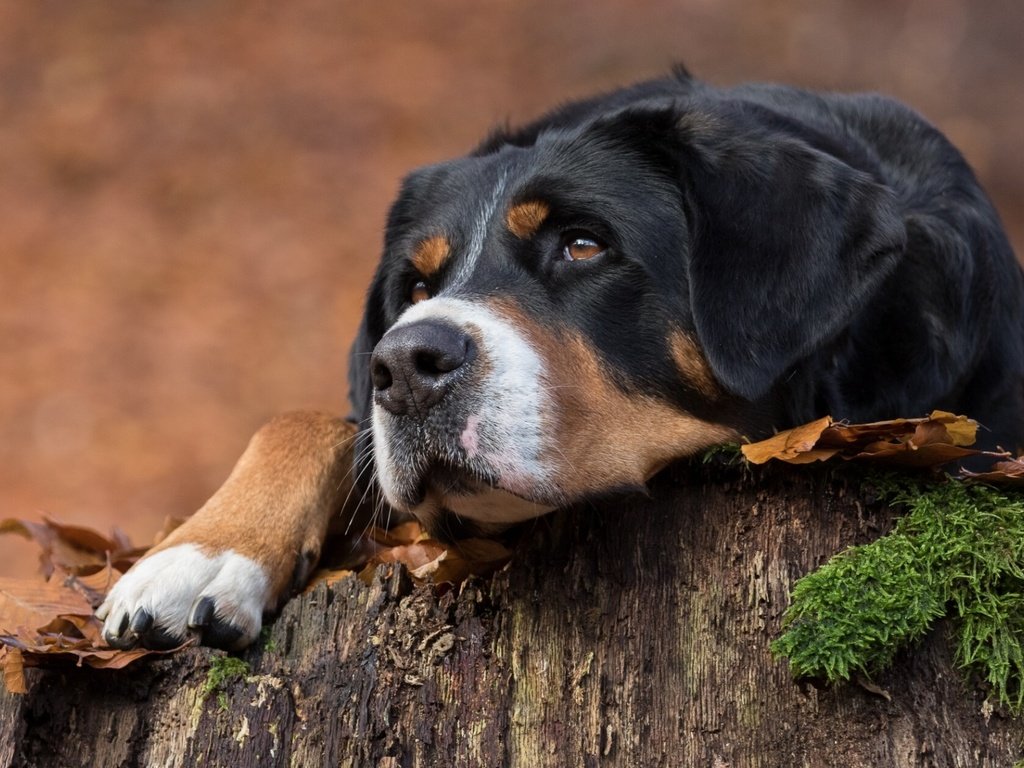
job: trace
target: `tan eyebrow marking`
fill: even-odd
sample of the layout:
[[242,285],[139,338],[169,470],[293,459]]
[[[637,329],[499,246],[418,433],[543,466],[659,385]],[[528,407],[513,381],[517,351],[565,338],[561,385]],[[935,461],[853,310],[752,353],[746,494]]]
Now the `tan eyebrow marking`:
[[534,235],[551,212],[547,203],[537,200],[532,200],[519,203],[510,208],[506,217],[506,225],[511,233],[520,239],[526,239]]
[[448,259],[451,253],[451,247],[449,241],[443,236],[438,235],[426,239],[417,244],[412,255],[412,263],[421,275],[429,277],[437,273]]

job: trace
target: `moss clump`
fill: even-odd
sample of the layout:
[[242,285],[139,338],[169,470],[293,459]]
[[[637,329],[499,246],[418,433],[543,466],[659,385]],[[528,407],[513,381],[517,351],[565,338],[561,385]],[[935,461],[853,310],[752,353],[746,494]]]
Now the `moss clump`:
[[205,681],[199,693],[199,703],[205,702],[208,697],[216,691],[219,706],[223,711],[229,707],[226,693],[223,689],[231,682],[249,675],[251,670],[248,662],[233,656],[224,655],[213,658]]
[[703,452],[700,456],[700,460],[702,464],[706,464],[717,462],[727,466],[731,466],[743,464],[745,460],[739,443],[725,443],[715,445]]
[[261,631],[259,641],[262,645],[264,652],[271,653],[275,652],[277,649],[276,643],[272,635],[272,626],[264,626]]
[[976,671],[991,685],[994,697],[1016,715],[1024,709],[1024,498],[981,485],[969,485],[950,479],[940,483],[928,483],[907,477],[887,476],[877,482],[883,498],[908,509],[908,514],[899,520],[893,532],[868,545],[848,549],[831,559],[826,565],[797,582],[783,620],[784,634],[771,645],[774,654],[788,658],[794,675],[820,677],[832,682],[848,680],[853,673],[870,674],[885,667],[900,649],[918,640],[941,616],[951,616],[958,664]]

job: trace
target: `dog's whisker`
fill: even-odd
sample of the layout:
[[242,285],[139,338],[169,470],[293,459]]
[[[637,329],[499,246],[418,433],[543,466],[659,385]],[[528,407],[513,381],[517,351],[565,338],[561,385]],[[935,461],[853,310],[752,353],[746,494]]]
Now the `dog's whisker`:
[[[373,492],[376,486],[377,476],[377,471],[371,455],[367,454],[364,466],[359,471],[355,478],[343,504],[342,508],[346,507],[349,499],[354,491],[358,488],[359,482],[368,469],[372,470],[369,481],[366,488],[363,492],[355,506],[355,510],[360,509],[366,499],[367,494]],[[352,523],[356,516],[354,510],[344,531],[347,536],[350,531]]]

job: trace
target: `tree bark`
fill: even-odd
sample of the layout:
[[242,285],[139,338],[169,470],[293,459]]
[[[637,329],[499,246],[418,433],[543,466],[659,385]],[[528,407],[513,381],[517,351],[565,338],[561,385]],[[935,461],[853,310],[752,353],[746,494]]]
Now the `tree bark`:
[[514,563],[491,579],[475,580],[440,596],[428,586],[414,587],[403,570],[381,567],[371,587],[349,577],[292,600],[262,643],[245,654],[252,672],[203,700],[200,693],[217,652],[197,648],[119,672],[77,669],[33,671],[29,695],[0,697],[0,766],[559,766],[844,766],[1008,766],[1021,756],[1024,726],[985,706],[985,693],[954,667],[942,624],[921,646],[898,655],[895,667],[864,686],[821,687],[791,679],[785,660],[774,660],[769,651],[794,581],[848,545],[872,540],[889,529],[893,513],[864,494],[856,471],[777,467],[755,470],[694,465],[673,468],[654,482],[651,498],[570,510],[536,521]]

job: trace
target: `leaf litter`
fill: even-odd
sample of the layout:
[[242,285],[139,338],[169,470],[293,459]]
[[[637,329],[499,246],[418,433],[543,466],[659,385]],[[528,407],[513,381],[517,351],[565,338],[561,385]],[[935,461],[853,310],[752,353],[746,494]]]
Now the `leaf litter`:
[[[0,533],[13,533],[31,540],[39,547],[41,579],[0,578],[0,660],[6,689],[13,693],[26,693],[25,668],[65,664],[103,669],[120,669],[144,657],[167,655],[195,643],[192,639],[170,651],[155,651],[139,648],[127,650],[111,649],[102,639],[102,622],[92,614],[115,583],[148,549],[134,546],[123,533],[115,530],[109,537],[87,528],[65,525],[45,516],[41,521],[10,519],[0,521]],[[406,522],[387,531],[373,526],[361,535],[338,540],[323,558],[333,566],[316,571],[305,591],[354,575],[369,584],[378,565],[403,564],[417,581],[456,585],[472,575],[486,575],[508,563],[513,552],[498,541],[471,539],[445,545],[429,536],[416,522]],[[157,543],[182,522],[172,518],[156,536]]]
[[[0,657],[6,689],[15,693],[26,692],[25,667],[72,663],[102,669],[120,669],[143,657],[167,655],[195,643],[193,639],[170,651],[110,649],[102,640],[102,623],[92,614],[113,585],[148,549],[132,545],[127,536],[115,529],[108,537],[90,528],[62,524],[46,516],[40,522],[13,518],[0,521],[0,534],[13,533],[31,540],[39,547],[41,579],[0,579]],[[972,449],[978,426],[972,419],[936,410],[926,417],[852,424],[824,417],[740,448],[747,461],[758,465],[774,459],[800,465],[830,459],[869,460],[889,465],[936,468],[971,455],[998,459],[986,473],[961,472],[961,478],[996,484],[1024,485],[1024,457]],[[325,554],[324,561],[332,564],[316,571],[304,591],[354,575],[369,584],[378,566],[401,563],[417,581],[457,585],[470,576],[490,574],[512,560],[513,551],[497,540],[474,538],[447,545],[432,538],[417,522],[405,522],[387,530],[372,526],[361,535],[339,539]],[[155,544],[181,524],[181,519],[169,518],[155,538]]]
[[888,465],[921,468],[937,468],[958,460],[977,456],[1003,460],[983,475],[961,472],[962,477],[997,483],[1024,483],[1024,463],[1005,452],[987,451],[971,448],[975,441],[978,427],[977,422],[964,416],[937,410],[925,417],[889,420],[862,424],[851,424],[826,417],[779,433],[765,440],[741,446],[742,453],[749,462],[760,465],[774,459],[797,465],[828,460],[837,457],[847,460],[872,461]]

